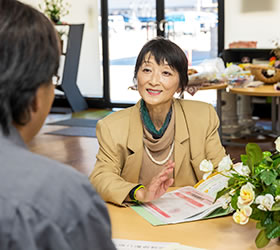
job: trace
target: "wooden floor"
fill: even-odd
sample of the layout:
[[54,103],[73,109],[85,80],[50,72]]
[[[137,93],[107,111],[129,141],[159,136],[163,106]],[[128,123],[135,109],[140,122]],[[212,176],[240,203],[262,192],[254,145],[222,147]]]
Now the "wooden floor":
[[96,159],[95,157],[98,149],[98,143],[96,138],[88,137],[63,136],[57,135],[45,134],[48,132],[64,128],[67,128],[62,126],[49,125],[45,125],[38,134],[29,145],[30,150],[37,153],[48,157],[58,161],[69,165],[75,168],[79,171],[87,175],[90,174],[94,166]]
[[[95,156],[96,156],[98,149],[98,143],[96,138],[88,137],[84,137],[64,136],[45,134],[48,132],[60,129],[65,127],[61,126],[49,125],[45,125],[37,136],[33,140],[29,145],[30,150],[37,153],[48,157],[69,165],[75,168],[79,171],[87,175],[89,175],[93,168],[96,160]],[[235,143],[239,143],[241,145],[231,145],[225,146],[227,152],[235,162],[240,161],[240,154],[244,154],[245,150],[245,146],[247,142],[257,142],[263,150],[273,151],[275,147],[273,141],[276,139],[272,138],[265,140],[257,140],[253,137],[249,138],[234,140]]]

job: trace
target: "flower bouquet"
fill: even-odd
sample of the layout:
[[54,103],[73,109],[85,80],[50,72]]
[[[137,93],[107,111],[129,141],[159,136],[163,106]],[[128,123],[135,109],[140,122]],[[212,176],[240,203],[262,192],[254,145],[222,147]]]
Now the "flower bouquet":
[[[246,146],[246,154],[241,155],[241,163],[233,164],[229,156],[227,156],[220,162],[217,170],[220,174],[228,177],[228,182],[226,187],[225,187],[217,193],[216,200],[224,196],[226,203],[223,207],[230,206],[234,210],[233,218],[236,223],[243,225],[247,223],[251,219],[256,221],[256,228],[260,230],[255,241],[257,247],[260,248],[264,247],[269,243],[271,239],[280,237],[280,152],[280,138],[279,136],[275,142],[276,146],[276,152],[272,153],[267,151],[263,152],[257,144],[253,143],[248,143]],[[214,170],[209,161],[205,160],[200,164],[200,169],[205,172],[204,179]]]

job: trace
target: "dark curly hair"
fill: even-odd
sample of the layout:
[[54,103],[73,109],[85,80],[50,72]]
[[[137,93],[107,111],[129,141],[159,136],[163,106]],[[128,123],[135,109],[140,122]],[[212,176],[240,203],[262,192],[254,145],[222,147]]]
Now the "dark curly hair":
[[0,124],[5,135],[10,134],[10,127],[13,122],[17,124],[24,125],[30,121],[30,106],[39,87],[44,84],[51,84],[52,76],[56,74],[59,66],[60,50],[57,34],[53,25],[46,16],[41,13],[30,6],[15,0],[0,0]]
[[149,41],[144,45],[139,54],[137,58],[135,67],[134,72],[134,80],[136,80],[137,75],[138,71],[144,60],[146,55],[150,53],[150,55],[154,56],[155,60],[156,60],[157,64],[161,64],[166,60],[170,67],[176,70],[179,74],[179,80],[180,78],[179,86],[181,90],[181,94],[183,93],[188,83],[188,60],[183,50],[177,45],[169,40],[162,37],[158,37]]

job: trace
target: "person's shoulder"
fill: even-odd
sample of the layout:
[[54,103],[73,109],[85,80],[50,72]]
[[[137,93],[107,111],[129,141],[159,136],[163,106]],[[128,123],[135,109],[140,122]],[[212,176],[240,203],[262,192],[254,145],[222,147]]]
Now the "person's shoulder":
[[[3,194],[0,189],[0,194],[9,196],[18,200],[19,203],[24,202],[38,205],[38,209],[43,210],[50,214],[55,213],[59,213],[59,211],[64,205],[67,209],[67,203],[77,204],[83,203],[85,207],[90,207],[89,199],[97,194],[88,180],[87,176],[79,172],[72,167],[43,156],[31,152],[25,149],[19,149],[16,159],[7,159],[8,163],[4,165],[7,181],[2,178],[0,178],[3,182],[0,186],[8,194]],[[59,204],[63,199],[64,201],[59,210],[56,206],[48,206],[45,202],[46,200],[48,204]]]

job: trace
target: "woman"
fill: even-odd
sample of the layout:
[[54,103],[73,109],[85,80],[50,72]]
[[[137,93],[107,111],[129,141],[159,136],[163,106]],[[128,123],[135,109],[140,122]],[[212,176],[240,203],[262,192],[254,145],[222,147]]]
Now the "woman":
[[204,159],[211,160],[215,167],[226,154],[221,144],[217,130],[219,126],[219,120],[213,107],[209,104],[201,102],[176,99],[172,96],[177,92],[182,94],[188,82],[187,72],[188,68],[188,62],[184,52],[174,43],[163,38],[156,38],[146,43],[140,52],[137,59],[134,74],[138,90],[142,98],[135,106],[112,114],[99,121],[96,130],[100,146],[95,167],[90,177],[91,182],[103,198],[106,201],[121,205],[128,201],[147,202],[158,198],[165,193],[169,186],[180,186],[193,185],[202,178],[203,173],[199,169],[200,162]]

